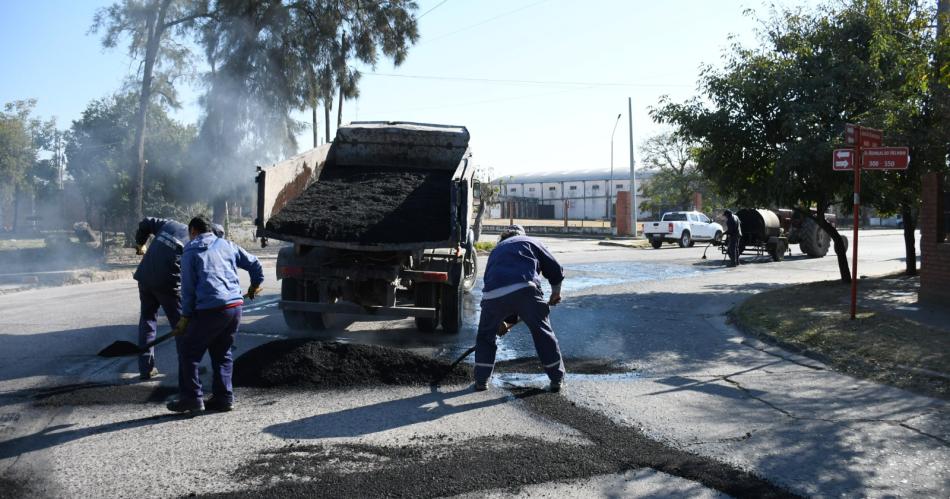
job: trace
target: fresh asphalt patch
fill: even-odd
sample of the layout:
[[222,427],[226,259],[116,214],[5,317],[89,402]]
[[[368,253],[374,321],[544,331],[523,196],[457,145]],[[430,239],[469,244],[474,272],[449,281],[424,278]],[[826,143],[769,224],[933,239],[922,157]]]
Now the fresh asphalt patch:
[[449,363],[403,350],[378,346],[354,344],[308,339],[291,339],[269,342],[250,350],[236,359],[234,366],[234,383],[238,386],[265,388],[278,387],[288,387],[318,389],[343,389],[357,387],[388,385],[426,385],[443,375],[442,382],[448,384],[469,382],[472,378],[471,368],[467,366],[457,366],[448,373]]
[[459,441],[445,434],[414,439],[408,445],[384,446],[361,444],[299,444],[295,442],[259,453],[257,457],[239,467],[234,476],[249,488],[236,493],[208,494],[200,497],[441,497],[494,489],[517,491],[523,486],[578,479],[648,468],[697,482],[735,497],[778,498],[798,496],[749,472],[719,461],[687,452],[649,438],[636,428],[621,426],[600,413],[577,406],[558,395],[532,389],[516,391],[514,396],[540,416],[571,427],[590,439],[592,445],[548,441],[526,437],[481,437]]
[[178,392],[177,387],[135,382],[137,383],[115,384],[87,383],[49,387],[36,390],[32,396],[34,406],[43,407],[56,407],[133,404],[160,403]]
[[[563,360],[566,370],[570,374],[602,375],[609,374],[622,374],[630,372],[630,368],[614,360],[591,358],[572,358],[568,357]],[[537,357],[531,356],[496,362],[495,372],[502,373],[544,374],[543,367]]]

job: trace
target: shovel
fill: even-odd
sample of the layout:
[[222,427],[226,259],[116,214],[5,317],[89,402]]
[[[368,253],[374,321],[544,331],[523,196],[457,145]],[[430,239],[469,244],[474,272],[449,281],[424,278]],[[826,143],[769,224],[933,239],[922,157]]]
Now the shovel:
[[[455,367],[470,355],[476,350],[476,346],[472,346],[464,352],[440,375],[431,384],[436,385],[455,369]],[[507,334],[519,321],[515,315],[513,322],[507,322],[511,317],[507,318],[502,324],[497,335],[499,338]]]
[[174,330],[163,335],[159,336],[154,340],[148,343],[143,347],[139,347],[134,343],[127,341],[116,341],[100,351],[97,355],[103,357],[113,357],[134,356],[139,355],[145,352],[149,349],[163,342],[172,337]]

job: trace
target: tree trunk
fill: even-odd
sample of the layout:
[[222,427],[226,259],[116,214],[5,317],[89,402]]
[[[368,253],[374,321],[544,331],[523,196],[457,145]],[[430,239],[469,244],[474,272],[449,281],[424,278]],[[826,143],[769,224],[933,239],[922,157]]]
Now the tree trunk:
[[156,11],[148,18],[146,52],[143,64],[143,73],[139,101],[139,107],[136,119],[135,142],[135,149],[136,167],[134,171],[134,205],[135,215],[133,219],[137,222],[143,218],[144,180],[146,165],[144,154],[146,125],[147,121],[147,109],[151,99],[151,87],[154,66],[164,31],[165,15],[172,0],[162,0]]
[[330,114],[332,103],[332,98],[324,99],[325,123],[325,143],[331,143],[330,124]]
[[827,208],[826,206],[824,209],[818,210],[818,216],[813,216],[810,212],[810,210],[800,211],[800,213],[813,219],[831,238],[834,244],[835,253],[837,257],[840,276],[843,283],[851,283],[851,276],[847,254],[847,249],[841,235],[834,226],[833,226],[825,219],[824,214]]
[[314,148],[318,147],[318,133],[317,110],[317,103],[315,100],[312,107],[312,122],[313,144]]
[[342,109],[344,98],[344,93],[342,87],[339,92],[338,106],[337,111],[337,129],[339,128],[342,122]]
[[20,203],[21,191],[19,183],[15,181],[14,186],[13,211],[12,230],[13,233],[17,233],[19,224],[19,207]]
[[479,241],[482,228],[484,215],[486,211],[486,204],[484,201],[480,201],[473,228],[475,242]]
[[904,205],[901,209],[903,225],[903,231],[905,250],[905,261],[906,265],[905,274],[910,276],[917,275],[916,254],[916,240],[915,236],[916,226],[916,220],[911,206]]
[[213,201],[212,208],[213,212],[212,217],[212,223],[223,224],[225,219],[227,207],[227,198],[223,196],[220,196]]

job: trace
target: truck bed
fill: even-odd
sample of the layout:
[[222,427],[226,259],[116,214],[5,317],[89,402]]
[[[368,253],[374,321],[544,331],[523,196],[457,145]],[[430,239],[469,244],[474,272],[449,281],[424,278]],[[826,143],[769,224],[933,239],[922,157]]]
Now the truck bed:
[[331,166],[323,169],[316,181],[268,220],[265,227],[268,232],[329,242],[374,245],[446,241],[452,236],[451,184],[453,171],[446,170],[419,169],[370,166]]

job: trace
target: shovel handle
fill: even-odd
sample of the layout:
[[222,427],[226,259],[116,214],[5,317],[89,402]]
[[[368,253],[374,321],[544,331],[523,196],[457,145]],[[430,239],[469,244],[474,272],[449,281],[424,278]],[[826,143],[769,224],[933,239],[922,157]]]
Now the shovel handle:
[[154,340],[148,343],[141,349],[143,352],[167,340],[173,336],[174,328],[173,330],[158,337]]

